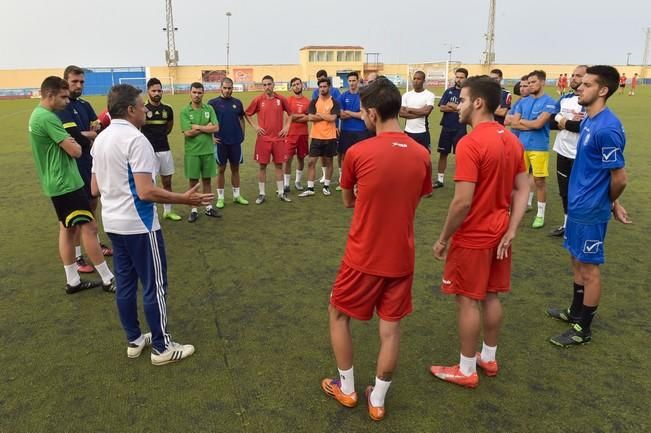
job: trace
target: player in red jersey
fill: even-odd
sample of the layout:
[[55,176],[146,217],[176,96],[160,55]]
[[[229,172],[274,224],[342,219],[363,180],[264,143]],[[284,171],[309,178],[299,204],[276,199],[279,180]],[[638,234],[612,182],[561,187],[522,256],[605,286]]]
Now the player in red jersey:
[[[259,194],[256,200],[256,204],[263,204],[266,199],[265,189],[266,175],[266,168],[272,157],[275,168],[275,174],[278,196],[281,201],[292,202],[284,192],[283,183],[283,164],[287,158],[285,143],[285,137],[288,131],[284,126],[283,112],[290,113],[287,101],[284,97],[274,92],[274,79],[267,74],[262,81],[264,93],[253,99],[245,112],[245,117],[247,121],[257,133],[254,158],[259,164],[258,180],[259,188]],[[250,118],[257,114],[257,125]]]
[[625,73],[622,73],[620,77],[619,84],[620,91],[619,92],[620,95],[624,93],[626,85],[627,79],[625,75]]
[[628,94],[630,96],[635,96],[635,92],[637,87],[638,81],[638,75],[639,74],[635,73],[631,80],[631,89]]
[[369,414],[374,421],[384,418],[384,399],[397,363],[400,337],[400,320],[412,311],[411,294],[414,266],[414,215],[421,198],[431,193],[431,161],[426,148],[407,136],[402,130],[398,120],[402,100],[399,90],[387,78],[381,77],[360,91],[362,117],[368,129],[377,131],[377,136],[357,143],[348,150],[344,163],[341,185],[344,205],[354,210],[344,257],[330,296],[329,317],[331,341],[340,377],[323,379],[321,386],[324,392],[346,407],[356,407],[357,397],[354,386],[352,337],[350,330],[350,318],[370,321],[376,309],[379,317],[379,330],[381,345],[378,357],[375,385],[367,387],[366,392]]
[[[500,86],[487,76],[470,77],[462,86],[459,105],[460,122],[472,126],[472,131],[459,142],[455,178],[455,192],[443,230],[433,247],[434,257],[439,260],[446,260],[441,289],[444,293],[455,294],[459,318],[458,324],[461,347],[460,363],[451,367],[431,366],[431,373],[440,379],[468,387],[474,387],[478,385],[477,364],[490,376],[496,376],[498,369],[495,355],[502,316],[502,307],[497,294],[510,291],[511,257],[511,243],[525,211],[529,186],[523,158],[523,147],[515,136],[494,120],[493,114],[500,101]],[[483,328],[484,340],[482,353],[475,353],[481,327],[480,304],[483,315]]]
[[287,160],[284,167],[284,194],[289,193],[290,189],[291,171],[293,158],[295,154],[297,158],[297,165],[295,183],[295,188],[300,191],[304,189],[301,184],[301,180],[304,167],[304,160],[309,151],[308,146],[308,137],[309,135],[307,123],[308,119],[307,111],[311,101],[303,95],[303,84],[300,78],[296,77],[291,79],[290,84],[291,89],[294,94],[287,99],[290,112],[285,126],[288,130],[285,142],[287,147]]

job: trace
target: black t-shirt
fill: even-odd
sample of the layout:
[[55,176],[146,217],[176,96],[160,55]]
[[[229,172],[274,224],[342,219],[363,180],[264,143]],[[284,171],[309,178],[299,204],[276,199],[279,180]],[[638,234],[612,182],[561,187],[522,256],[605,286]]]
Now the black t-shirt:
[[173,121],[173,111],[171,107],[162,103],[157,106],[148,101],[146,105],[147,111],[145,125],[142,126],[141,131],[153,146],[155,152],[161,152],[170,150],[168,139],[168,124]]

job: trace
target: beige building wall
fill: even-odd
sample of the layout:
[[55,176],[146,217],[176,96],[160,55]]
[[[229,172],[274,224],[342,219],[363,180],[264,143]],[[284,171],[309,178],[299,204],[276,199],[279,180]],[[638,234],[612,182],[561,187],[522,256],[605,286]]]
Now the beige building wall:
[[50,68],[48,69],[33,69],[11,70],[0,70],[0,88],[8,89],[39,88],[44,79],[49,76],[63,76],[64,68]]

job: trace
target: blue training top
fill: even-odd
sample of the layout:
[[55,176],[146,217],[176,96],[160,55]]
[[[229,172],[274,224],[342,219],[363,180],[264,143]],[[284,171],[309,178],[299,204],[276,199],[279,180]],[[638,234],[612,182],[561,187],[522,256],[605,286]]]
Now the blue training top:
[[[466,126],[459,123],[459,114],[456,110],[455,112],[443,112],[441,120],[440,125],[446,128],[456,129],[460,129]],[[449,101],[455,104],[459,104],[460,92],[460,88],[454,86],[445,90],[439,102],[439,107],[446,105]]]
[[229,145],[238,145],[243,142],[244,136],[240,121],[244,115],[244,111],[242,103],[239,99],[233,97],[227,98],[220,96],[208,101],[208,105],[212,106],[216,114],[219,125],[219,131],[214,134],[215,137],[219,138],[222,144]]
[[[515,113],[520,113],[523,120],[536,120],[542,113],[546,112],[554,114],[556,109],[556,101],[547,94],[543,94],[541,97],[535,98],[531,95],[521,99],[515,108]],[[548,151],[549,147],[550,125],[546,121],[542,128],[536,130],[524,131],[520,131],[519,138],[524,146],[525,151]]]
[[[340,109],[355,112],[360,112],[361,108],[360,97],[359,93],[352,93],[349,91],[345,91],[339,98]],[[341,120],[341,131],[358,132],[366,131],[364,120],[353,118]]]

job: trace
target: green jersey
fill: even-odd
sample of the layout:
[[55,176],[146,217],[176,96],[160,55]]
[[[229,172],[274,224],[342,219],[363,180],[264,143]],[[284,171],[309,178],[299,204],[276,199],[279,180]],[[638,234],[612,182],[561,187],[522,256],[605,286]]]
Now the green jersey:
[[59,143],[70,137],[59,118],[51,111],[39,105],[33,110],[29,122],[29,131],[32,150],[37,170],[44,193],[50,197],[59,196],[82,188],[84,183],[81,177],[75,160],[60,147]]
[[[218,123],[215,111],[211,106],[202,103],[200,109],[194,109],[190,103],[182,109],[180,114],[181,120],[181,130],[184,132],[192,129],[192,125],[199,125],[204,126],[210,123],[217,125]],[[189,137],[185,136],[185,154],[195,156],[213,154],[214,150],[213,134],[209,133],[201,133],[194,137]]]

